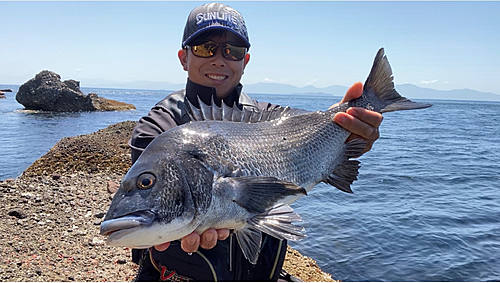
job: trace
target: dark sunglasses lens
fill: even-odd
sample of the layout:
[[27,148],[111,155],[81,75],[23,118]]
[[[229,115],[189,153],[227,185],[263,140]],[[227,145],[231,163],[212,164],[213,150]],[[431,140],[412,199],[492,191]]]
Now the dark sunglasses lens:
[[[191,46],[192,53],[196,56],[204,58],[208,58],[214,56],[218,48],[219,44],[210,41],[204,43],[196,45]],[[235,46],[228,44],[222,44],[224,47],[222,51],[224,57],[230,60],[235,61],[239,61],[243,59],[246,53],[246,47],[241,47]]]
[[224,57],[230,60],[237,61],[239,61],[243,59],[245,55],[246,51],[245,53],[246,48],[244,47],[238,47],[227,44],[226,43],[226,47],[223,50]]
[[198,45],[192,46],[192,48],[191,48],[194,55],[201,57],[206,58],[214,56],[215,52],[217,48],[217,44],[216,44],[212,42],[206,42],[206,43]]

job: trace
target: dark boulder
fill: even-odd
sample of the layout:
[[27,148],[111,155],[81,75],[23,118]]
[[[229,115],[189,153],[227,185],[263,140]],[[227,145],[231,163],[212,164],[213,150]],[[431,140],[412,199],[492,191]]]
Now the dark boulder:
[[44,70],[28,81],[20,86],[15,99],[28,110],[37,110],[61,112],[91,111],[122,110],[136,109],[134,105],[98,97],[97,94],[86,95],[80,91],[79,81],[71,80],[61,81],[61,77],[57,74],[50,71]]

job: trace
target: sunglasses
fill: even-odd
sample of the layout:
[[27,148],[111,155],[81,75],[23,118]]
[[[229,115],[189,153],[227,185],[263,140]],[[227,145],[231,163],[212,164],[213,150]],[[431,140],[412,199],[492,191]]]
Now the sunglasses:
[[246,53],[246,47],[234,46],[228,43],[216,43],[211,41],[207,41],[207,42],[197,45],[188,46],[191,50],[194,55],[198,57],[205,58],[209,58],[214,56],[219,46],[222,46],[222,51],[223,57],[229,60],[234,61],[240,61],[245,57]]

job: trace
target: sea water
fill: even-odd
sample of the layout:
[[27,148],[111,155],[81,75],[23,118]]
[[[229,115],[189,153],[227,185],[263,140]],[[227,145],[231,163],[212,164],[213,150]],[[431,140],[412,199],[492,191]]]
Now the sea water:
[[[433,107],[421,110],[405,111],[384,114],[384,120],[380,128],[380,137],[369,152],[359,158],[361,165],[359,176],[352,186],[354,194],[344,193],[326,184],[319,184],[310,193],[293,204],[294,209],[302,216],[308,237],[304,241],[288,243],[305,255],[311,257],[335,279],[345,281],[500,281],[500,103],[493,102],[432,100]],[[103,97],[134,104],[138,109],[129,111],[104,112],[55,113],[24,110],[14,99],[18,86],[0,85],[0,89],[12,88],[14,92],[6,93],[7,99],[0,99],[0,143],[3,149],[0,155],[0,180],[14,178],[45,153],[61,138],[91,133],[115,123],[130,120],[136,121],[146,114],[153,105],[171,92],[166,91],[102,89],[82,88],[85,93],[94,92]],[[327,95],[292,95],[250,94],[255,99],[308,110],[324,110],[341,98]]]

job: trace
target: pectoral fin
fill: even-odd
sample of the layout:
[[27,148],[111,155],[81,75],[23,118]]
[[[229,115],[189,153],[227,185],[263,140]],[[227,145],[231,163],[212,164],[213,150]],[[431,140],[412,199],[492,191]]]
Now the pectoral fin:
[[280,180],[274,177],[229,177],[220,179],[216,190],[217,190],[219,194],[223,194],[251,213],[261,214],[270,209],[287,197],[297,195],[297,196],[306,195],[307,193],[305,189],[291,182]]

